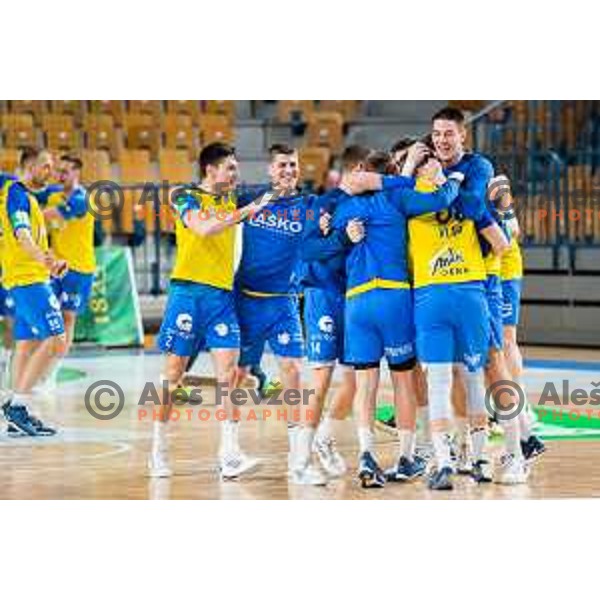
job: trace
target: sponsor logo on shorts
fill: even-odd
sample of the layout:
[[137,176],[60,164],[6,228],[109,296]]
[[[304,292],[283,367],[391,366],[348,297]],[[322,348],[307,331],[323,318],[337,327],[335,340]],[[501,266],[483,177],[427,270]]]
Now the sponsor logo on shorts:
[[415,351],[412,343],[408,343],[400,346],[390,347],[385,347],[384,350],[386,356],[392,358],[396,358],[406,356],[411,354]]
[[334,330],[334,321],[332,317],[328,315],[324,315],[319,319],[318,323],[318,327],[320,331],[331,334]]
[[192,326],[193,322],[191,314],[186,313],[182,313],[177,316],[176,323],[177,328],[181,331],[188,333],[192,332]]
[[291,342],[291,337],[289,333],[287,332],[283,332],[279,334],[278,333],[277,339],[279,344],[283,345],[287,345]]
[[482,353],[476,353],[474,354],[464,354],[463,358],[465,363],[468,367],[475,368],[479,367],[482,363]]
[[229,332],[229,326],[225,323],[218,323],[214,328],[215,332],[221,337],[225,337]]

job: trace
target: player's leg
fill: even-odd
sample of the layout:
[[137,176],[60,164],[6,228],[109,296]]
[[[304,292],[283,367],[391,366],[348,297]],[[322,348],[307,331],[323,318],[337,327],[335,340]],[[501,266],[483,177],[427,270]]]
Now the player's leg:
[[384,353],[383,341],[379,334],[376,311],[377,307],[374,301],[376,289],[346,300],[344,324],[344,345],[345,361],[354,366],[356,379],[356,392],[354,402],[354,411],[359,444],[359,460],[358,477],[364,488],[383,487],[385,483],[385,476],[376,459],[374,448],[374,430],[375,412],[379,379],[379,365]]
[[11,383],[11,376],[10,378],[13,348],[14,344],[13,335],[13,325],[14,303],[13,303],[4,287],[0,283],[0,315],[3,321],[3,342],[0,348],[0,387],[6,390],[10,389]]
[[[162,368],[157,388],[161,391],[161,404],[158,410],[153,412],[153,431],[150,455],[148,461],[148,473],[150,477],[170,477],[172,473],[169,456],[168,425],[172,407],[172,393],[179,387],[190,357],[198,343],[198,336],[201,324],[194,297],[179,285],[175,284],[169,290],[165,312],[157,340],[158,347],[164,355]],[[162,393],[166,388],[167,394]]]
[[330,389],[336,362],[343,359],[343,297],[336,292],[321,289],[307,288],[304,295],[304,320],[306,336],[306,356],[312,375],[313,388],[315,393],[309,406],[313,416],[312,426],[317,427],[314,444],[314,448],[326,473],[334,478],[344,474],[346,470],[345,461],[336,449],[334,425],[336,421],[345,419],[350,412],[355,390],[354,369],[340,365],[342,383],[335,389],[329,406],[325,408],[327,395]]
[[487,385],[493,392],[493,396],[497,417],[504,434],[504,453],[502,457],[499,473],[496,479],[498,483],[513,484],[526,482],[527,472],[521,448],[520,427],[518,418],[514,413],[515,394],[510,384],[504,386],[501,382],[512,382],[512,377],[505,360],[503,346],[504,339],[502,314],[503,304],[502,288],[499,278],[488,278],[488,286],[487,297],[490,314],[490,347],[486,372]]
[[470,474],[477,483],[489,483],[492,479],[492,466],[487,454],[488,428],[488,413],[486,407],[486,394],[484,365],[490,344],[490,312],[486,295],[483,285],[474,283],[457,285],[457,297],[458,303],[454,315],[458,358],[462,364],[462,376],[465,387],[472,460]]
[[[521,289],[521,279],[514,279],[502,281],[503,301],[504,347],[504,354],[507,367],[512,375],[512,379],[522,391],[524,398],[528,400],[523,380],[523,358],[517,340],[517,329],[519,320]],[[523,456],[527,460],[534,458],[545,451],[545,447],[541,439],[535,435],[533,428],[533,420],[529,404],[526,400],[525,405],[518,415]]]
[[457,363],[453,368],[452,402],[455,430],[455,436],[456,470],[458,474],[470,474],[472,469],[472,455],[470,429],[467,406],[467,391],[462,366]]
[[55,429],[46,425],[39,419],[29,414],[26,405],[30,402],[33,388],[40,380],[54,356],[64,350],[65,341],[64,326],[58,300],[48,284],[34,284],[12,289],[11,295],[15,302],[15,328],[14,332],[16,344],[13,378],[12,393],[3,406],[5,416],[12,427],[20,432],[31,436],[38,435],[52,435],[56,433]]
[[452,410],[451,406],[452,368],[455,355],[453,327],[448,318],[448,300],[447,295],[450,291],[450,286],[429,286],[415,290],[415,317],[417,356],[422,366],[426,381],[429,416],[429,423],[436,467],[430,474],[428,481],[429,488],[435,490],[453,490],[452,476],[453,474],[450,442]]
[[269,331],[268,342],[278,360],[283,394],[291,390],[298,390],[301,400],[299,406],[289,405],[285,406],[288,416],[288,432],[290,447],[288,466],[288,473],[291,483],[313,485],[324,485],[327,479],[318,467],[312,463],[313,447],[317,421],[313,411],[316,407],[316,393],[312,390],[303,390],[301,380],[301,366],[304,353],[304,343],[297,299],[293,297],[284,297],[271,300],[271,312],[273,316],[273,324]]

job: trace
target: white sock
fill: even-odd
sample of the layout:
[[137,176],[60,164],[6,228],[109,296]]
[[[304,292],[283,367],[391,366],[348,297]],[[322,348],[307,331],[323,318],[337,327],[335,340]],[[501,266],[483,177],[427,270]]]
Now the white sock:
[[27,393],[19,393],[15,392],[10,399],[12,405],[27,405],[31,400],[31,394]]
[[289,455],[295,457],[297,450],[297,436],[300,428],[298,423],[289,421],[288,420],[287,425],[288,443]]
[[471,432],[473,458],[475,461],[482,460],[486,460],[486,453],[485,453],[487,442],[488,434],[486,428],[474,428]]
[[429,421],[428,406],[417,406],[417,419],[421,426],[417,428],[417,436],[419,439],[419,443],[425,444],[431,441],[431,435],[429,425]]
[[455,418],[456,441],[459,447],[465,446],[469,446],[470,431],[469,426],[468,419],[461,417]]
[[222,422],[221,439],[221,455],[235,454],[235,453],[239,452],[239,422],[228,420]]
[[[526,401],[524,406],[518,417],[520,432],[520,439],[526,442],[533,433],[533,421],[529,409],[528,402]],[[526,399],[527,396],[521,377],[515,377],[514,381],[523,391]]]
[[451,460],[449,438],[448,434],[444,432],[432,432],[432,440],[434,448],[435,456],[438,468],[440,469],[444,467],[451,467]]
[[523,458],[520,444],[520,440],[518,419],[514,419],[503,420],[499,420],[499,423],[503,430],[505,449],[506,453],[515,455],[519,459]]
[[324,416],[321,421],[318,428],[316,435],[319,439],[328,439],[333,437],[334,424],[334,420],[329,416]]
[[412,461],[414,454],[416,442],[416,435],[415,431],[403,429],[398,431],[399,449],[399,457],[404,457]]
[[310,462],[313,441],[315,433],[315,428],[308,426],[297,427],[298,431],[296,437],[296,445],[295,468],[306,468]]
[[167,438],[167,428],[168,422],[157,420],[153,422],[152,454],[154,454],[159,452],[166,451],[168,445]]
[[373,431],[368,427],[359,426],[357,429],[359,444],[360,454],[363,454],[365,452],[373,453],[374,436]]

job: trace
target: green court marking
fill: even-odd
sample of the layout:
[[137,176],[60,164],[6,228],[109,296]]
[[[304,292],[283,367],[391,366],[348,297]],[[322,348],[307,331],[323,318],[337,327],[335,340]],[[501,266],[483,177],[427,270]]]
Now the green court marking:
[[58,383],[65,383],[75,381],[84,378],[87,374],[86,372],[79,369],[68,367],[60,367],[57,375],[57,379]]
[[[564,409],[562,413],[555,406],[554,409],[532,406],[537,420],[535,428],[537,435],[546,440],[556,440],[560,439],[567,440],[577,439],[600,440],[600,418],[591,417],[582,411],[578,417],[574,412]],[[395,414],[394,406],[390,404],[382,404],[376,408],[376,421],[388,422]],[[502,435],[493,435],[492,443],[502,441]]]

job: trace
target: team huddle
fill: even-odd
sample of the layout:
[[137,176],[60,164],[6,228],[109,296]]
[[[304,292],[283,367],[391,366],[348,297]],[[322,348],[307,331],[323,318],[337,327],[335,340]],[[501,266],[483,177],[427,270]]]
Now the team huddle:
[[[210,351],[216,381],[224,391],[219,468],[222,479],[235,479],[255,468],[259,461],[242,451],[239,440],[239,413],[230,396],[252,374],[262,377],[261,360],[267,343],[278,362],[282,390],[314,389],[305,412],[291,410],[287,413],[288,475],[294,485],[322,485],[347,473],[346,463],[336,447],[336,424],[353,413],[359,447],[358,478],[365,489],[426,476],[430,489],[451,491],[456,474],[469,476],[479,483],[525,484],[533,460],[546,449],[534,432],[527,406],[514,418],[503,418],[513,407],[513,398],[492,391],[497,383],[511,381],[522,387],[522,361],[516,338],[523,268],[508,178],[495,173],[487,158],[465,150],[466,129],[462,112],[448,108],[433,116],[431,134],[423,140],[403,139],[386,153],[355,145],[345,149],[336,186],[321,195],[300,193],[298,152],[292,147],[277,144],[270,149],[269,185],[241,187],[235,149],[221,143],[208,144],[199,155],[200,183],[178,189],[172,201],[177,249],[158,345],[164,356],[160,387],[177,391],[199,352]],[[34,388],[51,381],[72,343],[76,318],[89,301],[95,268],[93,234],[95,221],[80,181],[82,163],[76,156],[63,155],[56,166],[49,152],[31,148],[22,152],[19,177],[0,175],[0,211],[2,282],[0,303],[5,335],[2,362],[6,365],[2,409],[11,435],[50,436],[57,430],[30,413]],[[381,469],[375,451],[375,416],[382,358],[386,360],[393,390],[398,454],[394,465]],[[167,430],[173,406],[169,394],[154,422],[148,468],[151,477],[172,476]],[[505,440],[500,462],[494,468],[488,450],[490,398]],[[311,382],[302,382],[303,361],[310,367]],[[331,386],[335,368],[339,370],[338,385]]]
[[[533,458],[545,451],[525,408],[514,418],[504,418],[513,407],[513,399],[501,393],[492,394],[493,407],[504,434],[504,451],[495,470],[487,450],[489,423],[486,394],[498,383],[511,380],[521,385],[522,359],[516,342],[522,269],[517,227],[507,177],[496,176],[487,158],[464,150],[466,131],[462,112],[447,108],[433,116],[431,134],[425,141],[401,140],[388,154],[353,145],[344,150],[338,186],[319,196],[299,193],[298,151],[282,144],[270,148],[269,185],[251,189],[238,187],[238,165],[233,148],[219,143],[206,146],[199,155],[201,184],[179,189],[175,203],[177,253],[158,344],[165,357],[162,381],[171,391],[177,389],[198,352],[210,350],[216,381],[226,391],[240,386],[250,372],[258,372],[266,343],[278,360],[280,381],[284,390],[300,390],[303,359],[311,369],[313,394],[306,416],[291,410],[288,417],[288,475],[293,484],[322,485],[346,472],[346,464],[335,445],[335,423],[353,411],[359,444],[358,477],[363,487],[382,487],[388,482],[409,481],[426,474],[431,490],[451,490],[456,472],[471,476],[478,483],[524,484]],[[374,442],[374,425],[381,360],[386,358],[393,388],[398,446],[398,461],[385,471],[378,464]],[[219,455],[220,474],[225,479],[236,478],[256,467],[258,461],[242,451],[239,441],[239,414],[226,392]],[[159,477],[171,476],[167,431],[171,406],[167,401],[154,425],[148,474]],[[340,370],[340,382],[326,403],[335,367]],[[417,420],[422,440],[417,445]]]

